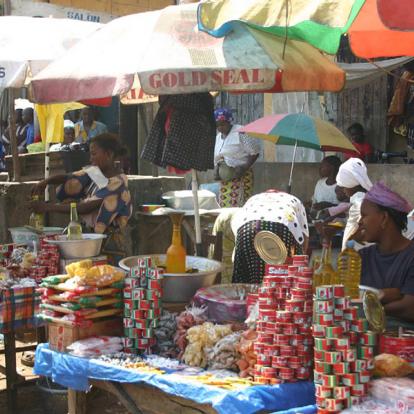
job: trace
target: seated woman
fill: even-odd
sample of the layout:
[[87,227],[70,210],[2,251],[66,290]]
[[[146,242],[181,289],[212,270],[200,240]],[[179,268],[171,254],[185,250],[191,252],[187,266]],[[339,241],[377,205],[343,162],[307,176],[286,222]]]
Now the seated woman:
[[411,324],[410,328],[414,328],[414,242],[407,239],[402,234],[407,225],[407,214],[412,208],[406,200],[381,183],[376,183],[366,195],[361,207],[361,218],[359,224],[359,228],[364,239],[375,244],[360,250],[362,265],[361,284],[380,289],[384,292],[383,302],[387,316],[394,317]]
[[272,232],[281,238],[287,249],[289,257],[306,251],[307,242],[309,234],[305,208],[299,199],[287,193],[274,190],[252,196],[241,209],[234,214],[232,221],[232,229],[236,238],[234,264],[232,283],[261,283],[264,274],[265,264],[256,251],[254,245],[254,239],[257,233],[264,230]]
[[324,158],[321,162],[319,170],[319,174],[321,178],[317,181],[312,199],[311,216],[316,217],[321,210],[340,204],[336,193],[336,177],[342,160],[335,156],[329,156]]
[[60,185],[57,191],[57,198],[62,203],[48,203],[37,201],[31,203],[32,209],[36,212],[54,212],[66,214],[69,220],[70,205],[69,201],[77,200],[77,209],[88,229],[98,233],[104,233],[108,235],[103,251],[109,254],[114,253],[114,256],[124,256],[126,245],[123,239],[121,230],[124,229],[132,212],[131,197],[128,188],[127,177],[118,170],[115,163],[116,159],[124,155],[125,151],[116,135],[105,133],[91,139],[90,146],[90,158],[91,166],[67,175],[56,175],[39,182],[33,189],[33,194],[43,194],[47,184]]
[[[351,237],[356,241],[362,241],[361,235],[358,231],[358,222],[360,218],[360,207],[365,195],[365,193],[371,189],[372,185],[367,173],[367,168],[363,161],[357,158],[351,158],[341,165],[336,178],[337,184],[349,199],[350,206],[342,243],[342,250],[344,250],[347,242]],[[361,248],[362,246],[356,244],[357,249]]]

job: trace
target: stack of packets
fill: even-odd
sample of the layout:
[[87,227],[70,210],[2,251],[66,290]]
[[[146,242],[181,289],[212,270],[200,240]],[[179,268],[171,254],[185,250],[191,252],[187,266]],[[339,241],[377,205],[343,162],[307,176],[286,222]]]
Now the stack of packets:
[[312,348],[313,341],[311,329],[313,304],[312,297],[312,282],[313,270],[308,268],[308,256],[295,256],[291,266],[285,265],[276,266],[266,265],[266,272],[258,294],[259,318],[256,326],[258,337],[254,344],[254,350],[257,355],[257,360],[253,373],[255,382],[262,384],[277,384],[283,382],[293,382],[299,380],[305,380],[310,378],[313,357]]
[[315,319],[313,327],[314,341],[314,357],[315,361],[314,376],[318,413],[337,413],[344,409],[360,403],[362,399],[368,392],[368,384],[371,378],[371,372],[374,367],[374,347],[376,343],[376,334],[368,330],[369,326],[367,319],[358,318],[358,307],[352,306],[349,297],[345,297],[344,285],[328,285],[316,287],[315,310]]
[[123,281],[125,276],[124,272],[109,265],[92,266],[92,260],[83,260],[66,266],[67,274],[51,276],[44,278],[41,284],[42,289],[42,301],[41,305],[42,313],[38,316],[48,321],[57,322],[68,325],[85,327],[90,326],[93,322],[105,317],[122,314],[123,303],[122,298]]
[[[41,283],[43,278],[50,275],[56,275],[59,273],[59,269],[60,255],[58,246],[46,242],[46,238],[40,238],[40,249],[37,254],[35,261],[30,270],[30,276],[35,279],[37,283]],[[48,239],[52,238],[48,235]]]
[[162,284],[163,270],[153,266],[151,257],[138,258],[137,266],[130,269],[129,277],[125,279],[124,296],[124,331],[125,335],[124,342],[124,348],[125,352],[134,354],[142,352],[151,353],[151,348],[155,346],[156,342],[154,329],[158,327],[159,321],[162,311]]

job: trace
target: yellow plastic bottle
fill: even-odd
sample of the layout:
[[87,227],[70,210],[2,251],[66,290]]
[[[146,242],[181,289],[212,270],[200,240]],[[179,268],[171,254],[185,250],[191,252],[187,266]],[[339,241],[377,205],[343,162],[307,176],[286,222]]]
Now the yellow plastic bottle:
[[346,249],[340,253],[338,257],[337,264],[338,272],[341,285],[342,283],[345,287],[345,293],[352,298],[359,299],[359,289],[361,274],[362,262],[361,258],[359,254],[354,248],[355,244],[353,240],[349,240],[346,245]]
[[171,213],[170,217],[173,223],[173,229],[172,242],[166,253],[166,273],[185,273],[186,269],[186,251],[182,244],[181,235],[181,224],[184,214],[180,213],[172,214]]
[[82,238],[82,227],[79,221],[78,216],[77,210],[76,203],[70,203],[70,222],[68,226],[68,234],[67,239],[70,240],[81,240]]
[[321,262],[319,266],[314,273],[313,280],[313,285],[315,289],[317,286],[326,285],[338,284],[339,280],[338,275],[331,263],[331,244],[325,243],[324,242],[322,251]]
[[[44,216],[42,213],[38,213],[32,212],[29,218],[29,225],[32,227],[37,229],[38,230],[43,230]],[[32,197],[33,202],[34,201],[39,201],[39,197],[40,196],[36,195]]]

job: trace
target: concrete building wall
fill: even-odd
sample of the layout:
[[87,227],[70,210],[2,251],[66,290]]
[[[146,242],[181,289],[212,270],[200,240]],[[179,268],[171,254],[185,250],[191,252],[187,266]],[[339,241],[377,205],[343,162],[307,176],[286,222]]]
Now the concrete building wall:
[[[179,177],[157,177],[157,178],[146,176],[129,176],[129,187],[134,208],[134,212],[129,222],[130,239],[132,243],[130,247],[131,252],[135,252],[140,248],[136,242],[139,239],[137,233],[139,230],[137,224],[137,218],[136,214],[140,205],[151,203],[159,203],[162,201],[161,196],[165,192],[184,189],[184,179]],[[19,227],[28,224],[30,213],[28,206],[28,202],[34,182],[19,183],[7,182],[0,182],[0,243],[4,243],[12,241],[8,229],[11,227]],[[68,216],[59,214],[51,214],[49,224],[51,226],[59,226],[66,227],[68,220]]]

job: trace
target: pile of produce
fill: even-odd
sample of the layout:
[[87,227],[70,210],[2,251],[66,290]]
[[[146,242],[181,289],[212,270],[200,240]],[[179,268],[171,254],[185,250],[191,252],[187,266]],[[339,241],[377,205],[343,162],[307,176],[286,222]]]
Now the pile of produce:
[[201,325],[191,327],[187,332],[187,336],[188,344],[183,355],[183,361],[190,366],[196,366],[204,368],[207,366],[208,359],[207,354],[209,349],[213,347],[219,340],[233,332],[231,326],[232,325],[215,325],[210,322],[206,322]]
[[254,372],[256,361],[257,363],[257,357],[254,351],[254,343],[257,339],[257,335],[256,331],[250,329],[243,332],[240,341],[237,345],[237,350],[240,356],[240,358],[237,363],[237,365],[240,371],[239,375],[243,378],[252,377]]
[[174,337],[174,342],[177,347],[179,351],[178,358],[181,359],[183,355],[188,343],[187,338],[187,332],[191,327],[202,324],[206,321],[206,307],[197,307],[193,306],[188,308],[180,314],[177,318],[177,328],[176,333]]
[[171,313],[166,310],[164,310],[159,320],[158,326],[155,330],[155,336],[157,340],[156,346],[154,350],[158,355],[165,357],[173,358],[177,357],[178,353],[178,349],[174,341],[174,337],[177,330],[177,313]]
[[241,332],[236,332],[222,338],[211,348],[206,351],[207,357],[207,363],[210,369],[220,369],[231,370],[236,371],[238,367],[237,363],[240,358],[240,355],[238,351],[238,345],[241,338],[242,334]]

